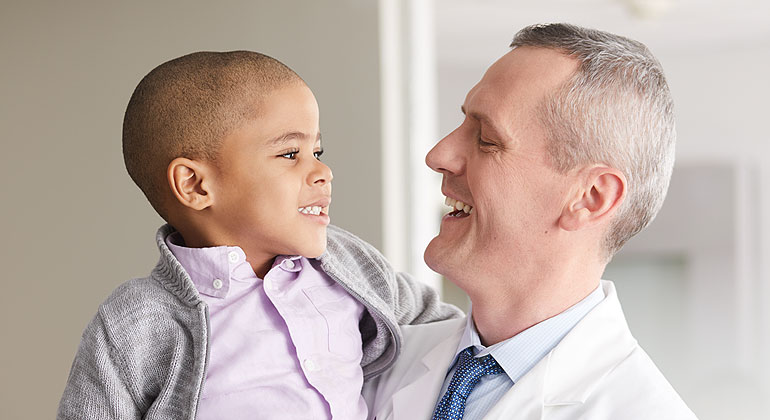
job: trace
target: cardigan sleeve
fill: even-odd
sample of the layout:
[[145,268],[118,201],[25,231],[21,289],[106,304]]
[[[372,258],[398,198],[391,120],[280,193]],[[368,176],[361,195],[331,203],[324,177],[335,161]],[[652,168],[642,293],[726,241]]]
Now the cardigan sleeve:
[[139,419],[143,416],[133,397],[121,369],[118,353],[111,344],[102,318],[98,313],[85,330],[71,369],[58,409],[57,420],[80,420]]
[[437,291],[433,288],[422,282],[415,280],[409,273],[398,272],[394,274],[396,280],[394,302],[396,306],[395,311],[399,325],[418,324],[430,323],[463,316],[463,312],[453,305],[441,301]]
[[463,316],[462,312],[456,307],[441,301],[437,291],[428,285],[415,279],[409,274],[395,271],[389,262],[375,247],[351,233],[335,226],[329,225],[327,251],[322,258],[322,264],[325,271],[339,279],[348,279],[349,283],[364,284],[361,294],[378,307],[384,317],[400,325],[429,323]]

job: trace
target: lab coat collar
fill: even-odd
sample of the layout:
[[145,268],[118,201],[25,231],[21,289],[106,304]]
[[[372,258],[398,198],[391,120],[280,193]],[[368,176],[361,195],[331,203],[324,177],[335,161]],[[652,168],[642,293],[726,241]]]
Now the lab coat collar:
[[534,419],[542,417],[544,406],[581,404],[586,401],[606,374],[623,361],[636,348],[636,341],[632,336],[626,323],[612,282],[602,280],[602,287],[606,297],[545,357],[517,382],[487,414],[485,420],[508,418],[511,412],[516,412],[520,418]]
[[589,397],[603,377],[626,358],[638,344],[631,334],[622,311],[613,282],[602,280],[602,286],[606,297],[575,327],[549,355],[545,362],[548,366],[544,382],[544,405],[557,405],[583,403]]

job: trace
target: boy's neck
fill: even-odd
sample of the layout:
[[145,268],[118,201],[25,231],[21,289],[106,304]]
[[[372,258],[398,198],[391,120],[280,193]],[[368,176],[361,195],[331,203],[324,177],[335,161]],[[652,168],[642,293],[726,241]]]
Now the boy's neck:
[[246,246],[219,238],[208,237],[205,235],[201,235],[191,231],[184,231],[177,229],[184,242],[184,246],[190,248],[200,248],[224,246],[238,246],[244,251],[247,260],[258,278],[263,279],[267,273],[272,267],[276,255],[272,255],[263,251],[259,251]]
[[247,257],[247,260],[250,264],[257,277],[261,279],[264,279],[267,273],[271,268],[274,262],[275,256],[269,257],[267,259],[258,261],[254,261],[248,252],[249,251],[243,250]]

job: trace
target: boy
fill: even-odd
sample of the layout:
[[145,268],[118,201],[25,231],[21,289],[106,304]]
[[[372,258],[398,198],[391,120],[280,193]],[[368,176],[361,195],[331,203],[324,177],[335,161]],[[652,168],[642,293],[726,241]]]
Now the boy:
[[197,52],[159,65],[139,83],[126,109],[123,132],[123,153],[128,173],[167,223],[155,236],[162,257],[149,277],[124,283],[104,302],[83,335],[59,409],[58,419],[238,419],[242,418],[363,419],[368,414],[360,394],[363,380],[375,376],[392,365],[400,349],[399,324],[431,322],[459,315],[455,308],[439,303],[435,292],[393,271],[377,250],[349,233],[328,225],[332,172],[318,159],[321,154],[318,107],[312,92],[295,72],[276,60],[257,53],[242,51],[225,53]]

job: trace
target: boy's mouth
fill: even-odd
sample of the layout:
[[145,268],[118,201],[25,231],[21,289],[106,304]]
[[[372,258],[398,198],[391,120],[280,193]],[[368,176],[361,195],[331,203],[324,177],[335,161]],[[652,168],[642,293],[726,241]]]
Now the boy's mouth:
[[299,212],[304,214],[315,215],[328,214],[328,211],[329,207],[315,206],[308,206],[306,207],[297,208]]
[[298,208],[298,212],[308,215],[315,215],[317,216],[323,214],[328,215],[331,200],[329,197],[325,197],[309,204],[309,205]]

